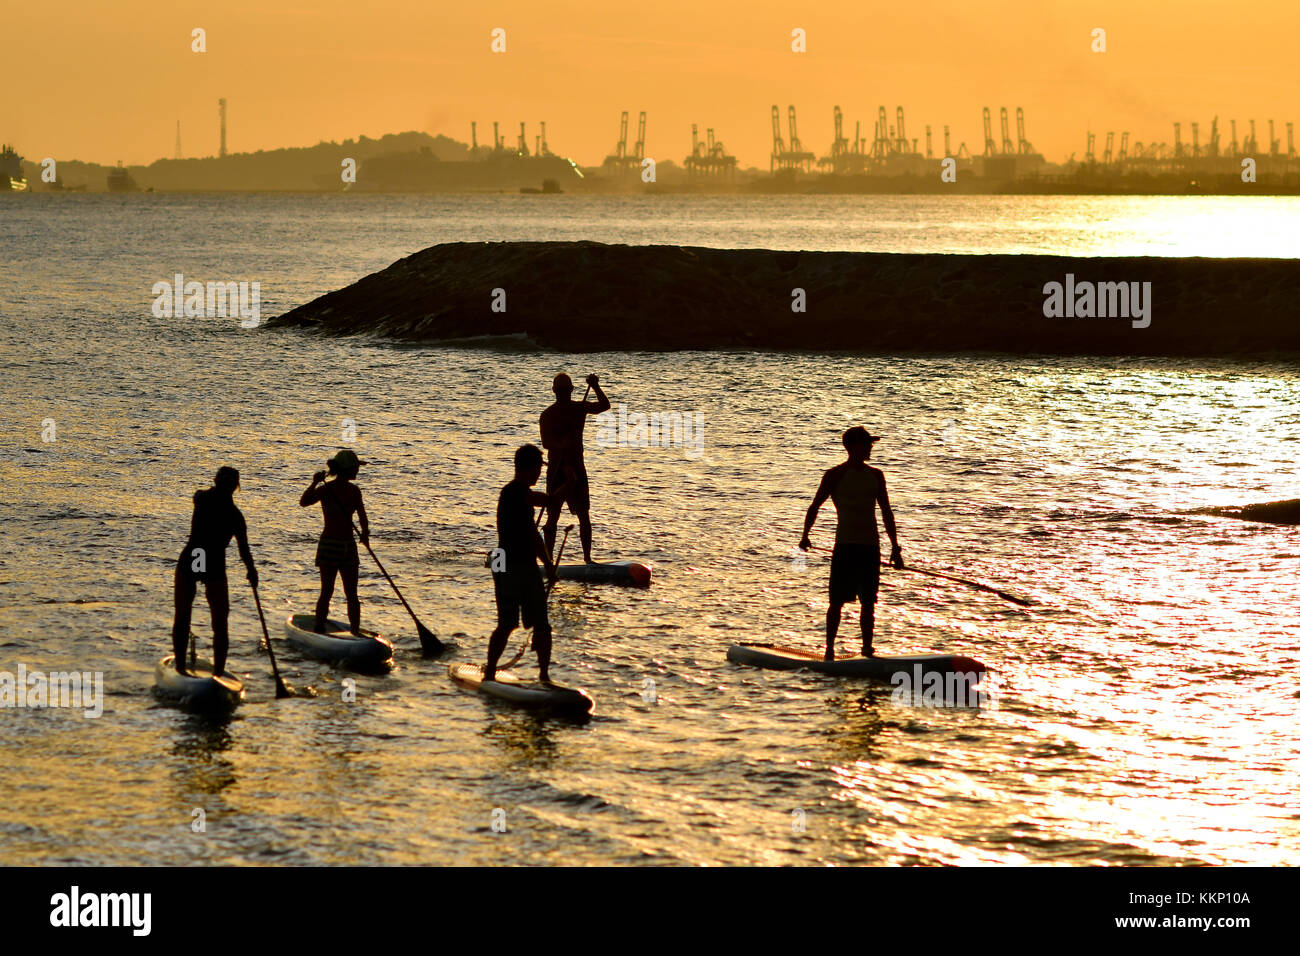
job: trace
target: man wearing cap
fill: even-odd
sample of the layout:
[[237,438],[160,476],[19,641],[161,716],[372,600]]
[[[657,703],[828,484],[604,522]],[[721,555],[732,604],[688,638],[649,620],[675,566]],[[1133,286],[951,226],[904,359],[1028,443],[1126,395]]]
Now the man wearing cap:
[[[587,375],[586,383],[596,394],[596,401],[572,401],[573,387],[572,379],[563,372],[554,377],[552,390],[557,400],[540,414],[541,445],[547,450],[546,491],[553,499],[548,506],[544,531],[546,548],[553,553],[560,512],[565,503],[578,519],[581,543],[585,562],[591,564],[592,532],[589,483],[583,456],[583,436],[586,418],[609,410],[612,404],[600,388],[597,374]],[[568,484],[569,490],[563,494],[557,494]]]
[[858,425],[847,430],[842,437],[848,460],[826,471],[808,511],[799,547],[805,551],[811,548],[810,534],[820,508],[829,496],[837,510],[836,541],[831,561],[825,661],[833,661],[837,634],[843,605],[857,598],[861,603],[862,652],[865,657],[873,655],[874,606],[878,592],[881,558],[875,510],[879,504],[886,531],[892,544],[890,564],[897,569],[904,566],[883,472],[867,464],[873,444],[880,439]]
[[328,616],[336,576],[343,578],[349,625],[352,634],[360,634],[360,605],[358,591],[359,557],[353,533],[352,514],[356,514],[360,523],[361,542],[369,543],[369,525],[361,491],[352,481],[356,478],[359,467],[365,464],[349,449],[342,449],[327,462],[328,473],[335,476],[334,481],[326,482],[327,471],[318,471],[313,475],[311,483],[300,499],[300,505],[305,507],[317,502],[321,503],[325,525],[318,543],[315,562],[320,571],[321,591],[316,607],[314,628],[317,633],[328,633]]
[[217,471],[213,487],[196,491],[193,497],[194,506],[189,537],[177,561],[174,577],[174,617],[172,639],[176,670],[183,674],[189,636],[193,602],[199,580],[204,583],[213,631],[213,662],[215,674],[223,674],[228,652],[228,624],[229,600],[225,561],[227,548],[232,538],[236,540],[251,586],[257,587],[258,577],[248,544],[245,519],[233,500],[233,492],[240,487],[239,471],[224,465]]

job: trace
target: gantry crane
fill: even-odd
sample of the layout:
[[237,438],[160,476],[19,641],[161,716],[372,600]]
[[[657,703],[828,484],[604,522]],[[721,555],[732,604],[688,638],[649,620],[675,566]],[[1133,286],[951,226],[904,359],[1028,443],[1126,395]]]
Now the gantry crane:
[[771,113],[773,136],[773,149],[771,157],[770,171],[774,171],[778,164],[782,164],[786,152],[785,145],[780,132],[780,115],[778,106],[773,104]]
[[984,153],[986,157],[992,157],[997,151],[996,143],[993,138],[992,131],[991,111],[989,107],[984,107],[983,112],[984,137],[985,143]]
[[1034,153],[1034,149],[1027,139],[1025,133],[1025,124],[1023,107],[1017,107],[1016,116],[1018,143],[1018,151],[1022,154],[1029,155]]
[[1008,111],[1005,106],[1000,109],[1000,120],[1002,139],[1002,153],[1005,155],[1012,154],[1016,152],[1015,144],[1011,141],[1009,124]]

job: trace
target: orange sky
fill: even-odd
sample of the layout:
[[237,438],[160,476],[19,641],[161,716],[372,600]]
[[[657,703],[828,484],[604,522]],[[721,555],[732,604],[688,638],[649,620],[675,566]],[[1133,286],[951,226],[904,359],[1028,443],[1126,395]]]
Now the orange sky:
[[[906,108],[909,137],[922,139],[928,122],[940,151],[943,123],[973,152],[982,152],[981,109],[1002,107],[1025,107],[1028,139],[1053,162],[1084,151],[1085,133],[1130,130],[1135,140],[1173,140],[1172,122],[1200,122],[1203,143],[1216,113],[1227,142],[1227,120],[1256,118],[1261,145],[1272,117],[1285,149],[1285,121],[1300,121],[1300,1],[1284,0],[1236,4],[1198,0],[1025,0],[883,3],[854,0],[800,2],[527,0],[449,4],[428,0],[272,0],[224,3],[147,0],[74,0],[60,4],[9,4],[0,45],[7,89],[0,101],[0,136],[33,161],[42,157],[142,163],[173,155],[176,119],[181,119],[185,156],[215,154],[218,140],[217,97],[230,100],[229,149],[247,151],[415,129],[468,140],[471,119],[485,141],[495,118],[512,137],[526,119],[530,144],[544,118],[552,150],[595,164],[614,147],[621,109],[649,111],[647,154],[680,162],[689,150],[691,122],[712,127],[743,165],[768,166],[771,106],[796,107],[803,146],[821,155],[830,149],[833,105],[842,106],[849,138],[858,119],[868,137],[878,105]],[[489,31],[506,28],[508,52],[489,52]],[[208,53],[190,53],[190,31],[207,29]],[[808,53],[790,53],[790,30],[807,30]],[[1106,28],[1108,53],[1090,52],[1092,28]]]

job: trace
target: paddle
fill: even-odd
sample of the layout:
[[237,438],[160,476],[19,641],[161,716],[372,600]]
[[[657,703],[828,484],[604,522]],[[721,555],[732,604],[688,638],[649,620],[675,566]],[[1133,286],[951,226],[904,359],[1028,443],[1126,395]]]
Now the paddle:
[[[531,633],[529,638],[524,642],[519,652],[507,663],[498,665],[498,670],[509,669],[517,664],[532,645]],[[559,562],[562,558],[563,550],[573,526],[571,523],[565,529],[560,545],[559,552],[554,562],[554,566],[558,569]],[[544,596],[548,599],[558,577],[547,583]]]
[[558,569],[569,534],[573,528],[573,524],[569,524],[565,529],[563,534],[558,553],[553,562],[553,566],[556,568],[557,574],[555,578],[548,582],[545,594],[548,599],[550,593],[558,579]]
[[253,584],[252,589],[263,632],[265,644],[270,660],[276,685],[276,699],[282,699],[292,696],[280,675],[268,631],[257,587]]
[[989,585],[933,570],[911,566],[905,566],[904,570],[910,570],[918,573],[959,583],[994,594],[1004,599],[1022,606],[1032,606],[1033,602],[1029,599],[993,587]]
[[366,549],[412,619],[416,626],[424,656],[436,656],[442,653],[446,648],[445,644],[438,639],[435,634],[419,621],[415,614],[367,541],[363,541]]
[[[938,571],[905,564],[902,569],[933,577],[951,581],[994,594],[1004,599],[1023,606],[1032,606],[1033,602],[1029,599],[979,582]],[[832,549],[814,546],[812,550],[824,553],[832,553]]]

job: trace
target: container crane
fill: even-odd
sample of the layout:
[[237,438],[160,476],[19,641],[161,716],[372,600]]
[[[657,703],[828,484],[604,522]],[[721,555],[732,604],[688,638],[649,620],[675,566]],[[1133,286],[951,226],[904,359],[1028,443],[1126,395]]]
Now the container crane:
[[1000,120],[1002,140],[1002,154],[1007,155],[1012,154],[1016,152],[1015,144],[1011,141],[1008,112],[1005,106],[1000,109]]

